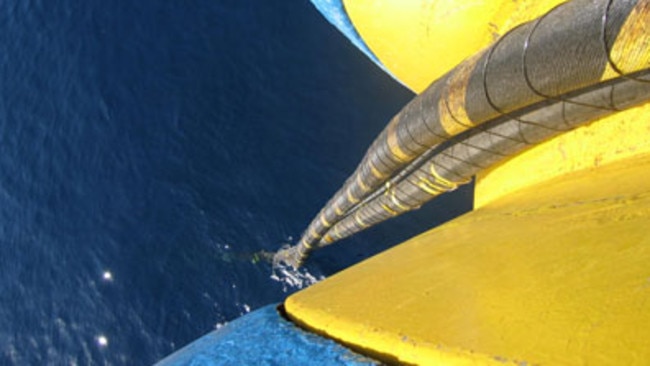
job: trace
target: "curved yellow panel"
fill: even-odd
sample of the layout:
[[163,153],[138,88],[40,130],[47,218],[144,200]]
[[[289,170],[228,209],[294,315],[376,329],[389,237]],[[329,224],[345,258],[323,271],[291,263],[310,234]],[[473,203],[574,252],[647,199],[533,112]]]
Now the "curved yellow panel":
[[491,44],[496,38],[522,22],[528,21],[540,16],[564,0],[496,0],[492,1],[480,0],[343,0],[345,8],[357,31],[371,50],[392,74],[418,94],[431,83],[465,59]]
[[626,111],[620,112],[578,129],[564,134],[515,156],[504,163],[478,175],[475,190],[475,208],[481,207],[493,201],[533,184],[537,184],[568,173],[585,169],[595,169],[602,165],[631,157],[639,154],[650,153],[650,103]]
[[491,202],[481,208],[408,241],[291,296],[285,304],[289,317],[305,326],[392,362],[440,365],[650,365],[650,250],[650,155],[637,155],[592,169],[585,169],[525,188]]

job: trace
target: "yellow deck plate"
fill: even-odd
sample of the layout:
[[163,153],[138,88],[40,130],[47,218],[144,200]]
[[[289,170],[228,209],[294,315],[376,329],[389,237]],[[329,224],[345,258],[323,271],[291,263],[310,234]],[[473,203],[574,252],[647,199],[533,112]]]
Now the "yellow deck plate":
[[304,326],[360,348],[400,362],[442,365],[646,365],[650,363],[650,157],[647,153],[637,155],[567,174],[523,188],[489,202],[476,210],[344,271],[288,298],[285,304],[289,316]]

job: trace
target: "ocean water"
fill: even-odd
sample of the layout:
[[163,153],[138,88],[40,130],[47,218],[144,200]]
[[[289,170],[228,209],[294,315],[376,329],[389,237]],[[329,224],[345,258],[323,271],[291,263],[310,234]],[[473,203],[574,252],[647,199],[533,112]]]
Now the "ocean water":
[[0,365],[11,365],[138,365],[151,364],[203,334],[247,312],[281,300],[290,293],[470,208],[471,189],[464,188],[404,217],[318,252],[302,273],[293,277],[272,274],[271,265],[255,254],[295,242],[314,215],[353,170],[374,137],[413,95],[380,71],[321,17],[308,1],[279,1],[201,0],[191,1],[6,0],[0,3]]

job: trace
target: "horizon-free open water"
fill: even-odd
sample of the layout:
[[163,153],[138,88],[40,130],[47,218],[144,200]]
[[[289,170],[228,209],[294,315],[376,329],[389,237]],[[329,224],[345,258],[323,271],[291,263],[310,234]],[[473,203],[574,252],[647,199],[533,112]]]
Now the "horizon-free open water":
[[469,209],[471,192],[465,188],[420,210],[317,253],[304,271],[293,277],[272,276],[270,263],[258,261],[254,253],[277,250],[282,244],[294,242],[315,214],[352,171],[374,137],[412,95],[379,70],[328,24],[307,1],[219,1],[169,2],[151,1],[5,1],[0,4],[0,333],[0,365],[151,364],[212,329],[261,306],[282,301],[289,293]]

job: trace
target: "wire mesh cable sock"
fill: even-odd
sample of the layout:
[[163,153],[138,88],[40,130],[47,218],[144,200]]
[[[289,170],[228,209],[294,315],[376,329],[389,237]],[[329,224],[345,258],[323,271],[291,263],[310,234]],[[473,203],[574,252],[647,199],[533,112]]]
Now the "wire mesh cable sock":
[[313,250],[330,244],[392,217],[417,208],[438,195],[470,181],[475,174],[548,139],[602,117],[647,102],[650,98],[650,0],[573,0],[560,5],[538,19],[518,26],[496,41],[491,47],[464,61],[417,96],[396,115],[373,143],[355,171],[312,221],[296,246],[279,250],[274,257],[274,262],[299,267]]

